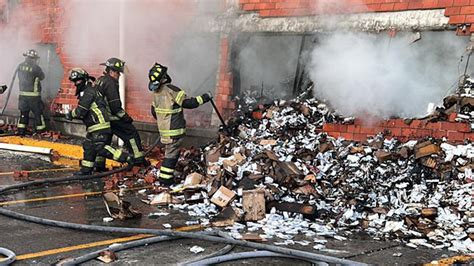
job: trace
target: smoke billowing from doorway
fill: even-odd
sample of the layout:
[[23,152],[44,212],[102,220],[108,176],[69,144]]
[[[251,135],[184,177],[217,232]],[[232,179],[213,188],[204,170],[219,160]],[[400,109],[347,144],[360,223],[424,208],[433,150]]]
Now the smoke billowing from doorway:
[[463,38],[455,36],[453,32],[427,32],[422,34],[422,39],[411,44],[412,34],[400,34],[392,39],[386,35],[381,34],[353,33],[338,33],[320,38],[320,42],[313,51],[311,57],[312,62],[310,75],[315,84],[315,96],[327,100],[331,105],[344,115],[363,116],[367,114],[384,118],[392,116],[409,117],[424,115],[430,102],[440,103],[442,99],[457,80],[462,71],[459,60],[465,51],[467,40]]

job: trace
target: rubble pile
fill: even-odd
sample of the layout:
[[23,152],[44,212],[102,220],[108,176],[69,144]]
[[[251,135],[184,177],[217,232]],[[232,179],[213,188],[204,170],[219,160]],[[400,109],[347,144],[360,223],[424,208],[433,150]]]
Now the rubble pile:
[[460,122],[468,122],[472,124],[471,128],[474,128],[474,79],[468,78],[465,83],[463,87],[459,90],[457,94],[450,95],[443,99],[443,107],[437,110],[435,114],[443,113],[447,115],[451,114],[455,115],[454,120]]
[[354,233],[362,231],[370,234],[376,239],[397,239],[412,247],[448,248],[455,251],[474,252],[474,217],[473,196],[474,186],[472,170],[474,163],[474,147],[472,143],[454,146],[440,140],[428,139],[403,143],[379,135],[363,143],[351,142],[330,137],[318,130],[322,124],[332,118],[348,121],[331,113],[326,106],[311,99],[289,102],[279,101],[272,105],[262,106],[247,113],[242,112],[229,122],[231,134],[223,134],[218,142],[211,144],[202,151],[196,149],[184,152],[177,169],[182,171],[185,182],[173,188],[171,193],[166,192],[156,195],[148,195],[148,199],[159,205],[169,205],[187,212],[197,220],[188,223],[199,223],[226,227],[234,237],[247,239],[243,231],[256,232],[258,241],[277,237],[278,244],[311,244],[306,240],[293,240],[299,234],[313,239],[312,246],[320,250],[325,248],[323,236],[342,240]]

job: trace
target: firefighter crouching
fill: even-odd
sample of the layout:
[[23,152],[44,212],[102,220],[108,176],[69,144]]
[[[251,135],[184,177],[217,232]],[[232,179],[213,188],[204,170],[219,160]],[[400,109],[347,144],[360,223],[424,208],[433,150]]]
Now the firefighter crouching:
[[[96,80],[96,86],[100,93],[104,96],[107,106],[107,112],[108,112],[111,125],[112,133],[124,141],[124,143],[129,153],[133,155],[133,161],[135,166],[148,166],[149,162],[145,159],[140,137],[134,125],[132,124],[133,120],[122,107],[119,91],[119,78],[124,69],[125,62],[116,58],[110,58],[105,63],[101,64],[106,66],[104,74]],[[97,164],[96,168],[99,170],[105,170],[105,158],[98,157],[96,162]]]
[[44,106],[41,97],[41,82],[39,82],[45,78],[45,76],[41,68],[37,63],[39,57],[38,52],[32,49],[24,53],[25,59],[17,68],[19,81],[19,101],[20,117],[17,126],[18,130],[18,134],[22,136],[25,135],[29,120],[29,112],[32,111],[34,115],[34,122],[35,130],[38,134],[46,129],[43,113]]
[[180,148],[186,129],[186,123],[183,112],[183,108],[193,109],[211,100],[211,96],[207,94],[193,98],[187,98],[185,92],[179,88],[171,84],[171,79],[167,72],[167,67],[156,63],[149,71],[149,90],[153,92],[153,102],[151,108],[152,115],[157,119],[158,128],[162,142],[165,146],[165,157],[160,168],[159,180],[162,185],[167,186],[174,184],[174,175],[175,167],[178,161],[180,153]]
[[88,175],[92,174],[95,164],[96,157],[99,156],[121,162],[126,162],[131,163],[131,158],[125,153],[108,145],[111,141],[112,133],[110,124],[106,109],[106,104],[100,93],[91,85],[95,78],[89,75],[84,69],[79,68],[75,68],[70,71],[69,80],[76,85],[76,95],[79,100],[77,108],[66,114],[66,119],[71,120],[74,118],[82,119],[87,129],[86,139],[83,143],[83,159],[81,162],[81,168],[77,175]]

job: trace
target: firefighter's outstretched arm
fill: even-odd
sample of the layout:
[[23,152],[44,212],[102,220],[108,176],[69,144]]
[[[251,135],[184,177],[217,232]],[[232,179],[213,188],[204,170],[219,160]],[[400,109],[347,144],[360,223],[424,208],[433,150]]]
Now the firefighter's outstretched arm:
[[[210,101],[211,97],[208,93],[206,93],[200,96],[188,98],[184,99],[185,95],[183,90],[183,97],[182,101],[179,97],[180,97],[180,93],[176,98],[176,102],[184,108],[189,109],[193,109],[198,107],[201,105]],[[178,101],[181,100],[181,102]]]

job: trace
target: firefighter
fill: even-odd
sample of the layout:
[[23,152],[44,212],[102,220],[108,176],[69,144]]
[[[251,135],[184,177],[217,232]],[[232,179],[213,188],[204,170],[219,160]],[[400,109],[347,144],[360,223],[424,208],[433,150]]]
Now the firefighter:
[[66,113],[66,119],[71,120],[74,118],[82,119],[87,129],[86,139],[83,144],[83,158],[80,171],[75,174],[82,175],[90,175],[93,171],[96,157],[100,156],[120,162],[126,162],[131,163],[131,158],[125,153],[108,145],[112,137],[112,132],[106,108],[106,104],[100,93],[92,86],[95,78],[89,75],[84,69],[78,68],[73,68],[70,73],[69,78],[76,86],[76,95],[79,101],[77,108],[70,112]]
[[[107,109],[111,125],[112,133],[124,141],[126,147],[130,154],[133,154],[134,166],[148,166],[149,162],[145,159],[140,137],[134,125],[132,124],[133,120],[122,107],[119,91],[119,78],[124,69],[125,62],[116,58],[109,58],[106,62],[101,64],[102,65],[106,66],[105,71],[101,77],[100,76],[96,82],[96,86],[99,91],[105,98],[107,105]],[[98,170],[105,170],[105,158],[99,157],[96,162]]]
[[182,144],[186,129],[186,123],[183,112],[183,108],[193,109],[211,100],[211,95],[206,94],[193,98],[187,98],[185,91],[171,84],[171,79],[167,72],[167,67],[157,63],[149,70],[149,90],[153,92],[153,102],[151,108],[151,112],[154,118],[157,119],[158,128],[162,142],[165,146],[165,157],[160,168],[159,180],[162,185],[167,186],[174,184],[174,177],[175,167],[179,159],[180,147]]
[[46,129],[43,113],[44,106],[41,97],[41,82],[39,82],[45,78],[45,76],[41,68],[37,63],[39,56],[36,50],[31,49],[22,54],[25,56],[25,61],[18,66],[17,70],[19,81],[19,86],[20,90],[19,95],[19,100],[20,118],[17,126],[19,135],[24,136],[29,122],[29,114],[32,110],[34,117],[34,122],[35,130],[38,134]]

